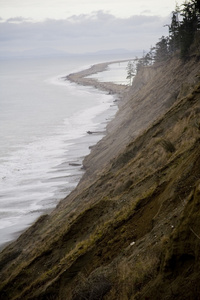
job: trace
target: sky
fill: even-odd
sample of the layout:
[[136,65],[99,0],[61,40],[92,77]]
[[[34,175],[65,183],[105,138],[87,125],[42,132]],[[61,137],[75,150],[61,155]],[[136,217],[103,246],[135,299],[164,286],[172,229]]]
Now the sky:
[[166,0],[168,1],[151,0],[71,0],[0,0],[0,56],[7,55],[14,55],[18,53],[41,53],[44,51],[66,53],[84,53],[117,49],[125,49],[131,51],[148,51],[150,47],[156,43],[162,35],[167,36],[168,30],[166,24],[170,24],[171,12],[175,9],[176,3],[179,5],[184,1]]

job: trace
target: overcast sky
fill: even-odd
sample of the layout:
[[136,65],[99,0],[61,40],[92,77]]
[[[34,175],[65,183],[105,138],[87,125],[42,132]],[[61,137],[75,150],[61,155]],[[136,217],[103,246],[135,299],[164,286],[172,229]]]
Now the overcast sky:
[[152,0],[58,0],[0,0],[0,54],[35,49],[51,48],[60,51],[79,53],[123,48],[132,51],[137,51],[148,50],[150,46],[155,44],[161,36],[168,34],[168,28],[163,26],[170,23],[170,13],[175,9],[176,3],[180,4],[184,1],[166,0],[168,1]]

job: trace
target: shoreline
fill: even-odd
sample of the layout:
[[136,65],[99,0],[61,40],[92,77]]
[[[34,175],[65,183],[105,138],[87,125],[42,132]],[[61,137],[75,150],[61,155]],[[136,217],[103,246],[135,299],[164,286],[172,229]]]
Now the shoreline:
[[[116,139],[112,137],[114,132],[119,124],[123,121],[119,113],[122,106],[126,105],[126,104],[130,90],[132,87],[128,85],[118,84],[111,82],[103,82],[93,78],[87,78],[87,76],[93,75],[106,70],[109,65],[117,63],[129,61],[131,59],[120,60],[101,63],[95,64],[88,68],[80,71],[69,74],[68,76],[62,77],[63,79],[79,85],[92,87],[99,90],[107,93],[116,97],[113,101],[113,106],[117,106],[117,111],[113,118],[106,119],[105,130],[105,135],[95,144],[90,149],[90,153],[84,157],[83,161],[83,165],[84,173],[81,178],[77,186],[77,190],[82,187],[82,182],[88,181],[88,185],[91,178],[95,178],[97,170],[102,167],[107,159],[110,160],[118,151],[118,146],[115,147],[116,143]],[[102,154],[105,148],[107,148],[109,143],[113,144],[112,145],[112,156],[107,151],[103,159]],[[128,139],[129,135],[125,138]],[[93,161],[92,166],[91,161]],[[121,142],[124,143],[124,140]],[[89,176],[92,175],[92,177]]]
[[[199,239],[200,213],[197,209],[200,205],[200,156],[199,122],[200,104],[200,86],[199,75],[200,63],[195,56],[184,62],[175,56],[158,67],[142,68],[130,87],[121,96],[119,108],[112,121],[108,122],[106,134],[95,146],[84,162],[85,172],[78,185],[50,214],[43,215],[15,241],[10,244],[1,254],[0,259],[2,279],[0,293],[3,299],[66,299],[66,295],[69,300],[103,298],[111,300],[137,298],[162,299],[163,295],[168,299],[179,298],[198,299],[199,294],[198,285],[200,271],[199,254]],[[98,89],[88,88],[92,93],[91,102],[95,101]],[[112,101],[115,96],[100,92],[103,97],[108,97]],[[85,88],[81,86],[79,95],[83,96]],[[79,86],[74,84],[74,92],[78,92]],[[83,100],[89,97],[89,92]],[[81,103],[86,106],[86,100]]]
[[[118,88],[117,84],[111,83],[105,83],[105,84],[94,79],[86,78],[83,77],[99,72],[103,72],[109,64],[116,63],[113,62],[104,63],[96,64],[87,69],[71,74],[61,78],[65,80],[70,80],[70,81],[83,86],[90,86],[102,91],[107,92],[111,95],[117,94],[117,101],[114,97],[109,109],[99,115],[104,115],[105,119],[102,123],[98,129],[94,131],[89,128],[85,133],[85,136],[80,139],[84,138],[84,142],[85,146],[90,152],[83,156],[77,157],[77,160],[67,160],[66,163],[71,167],[76,169],[75,175],[78,179],[76,186],[69,190],[65,197],[60,199],[55,207],[51,209],[44,209],[40,215],[32,222],[26,227],[22,229],[19,227],[16,231],[12,233],[12,239],[4,242],[0,246],[0,251],[1,251],[18,238],[22,234],[27,230],[43,215],[51,213],[61,201],[71,193],[77,186],[84,175],[85,171],[84,172],[83,162],[85,157],[89,156],[92,148],[96,146],[96,145],[107,133],[107,126],[113,118],[108,116],[108,111],[110,111],[111,106],[115,106],[117,110],[120,96],[120,92],[128,87],[119,84],[120,88]],[[80,168],[80,173],[76,170]],[[92,140],[89,143],[88,139]],[[99,135],[99,138],[95,137]],[[104,124],[103,128],[102,124]]]
[[128,60],[117,60],[119,61],[114,61],[102,63],[95,64],[88,68],[80,71],[78,72],[72,73],[66,76],[62,77],[64,80],[68,80],[71,82],[82,85],[83,86],[90,86],[103,91],[107,91],[110,94],[117,94],[120,98],[120,94],[124,92],[128,87],[127,85],[117,84],[110,82],[101,82],[95,79],[91,78],[87,78],[87,76],[93,75],[100,72],[106,71],[107,67],[111,64],[115,64],[116,63],[130,61]]

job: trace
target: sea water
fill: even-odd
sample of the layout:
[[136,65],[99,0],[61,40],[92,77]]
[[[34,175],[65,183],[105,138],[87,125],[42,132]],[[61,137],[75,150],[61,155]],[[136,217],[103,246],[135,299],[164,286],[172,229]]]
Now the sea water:
[[74,71],[86,68],[92,64],[105,61],[105,57],[74,58],[62,57],[60,58],[45,58],[0,60],[0,79],[0,247],[15,238],[21,230],[25,229],[44,212],[54,208],[60,199],[64,198],[77,184],[82,174],[81,164],[83,159],[89,152],[89,147],[97,142],[104,135],[88,135],[86,131],[105,131],[105,120],[113,116],[117,112],[117,107],[113,105],[114,97],[90,87],[84,87],[65,81],[63,77]]
[[101,82],[112,82],[116,84],[127,85],[129,85],[129,80],[127,80],[127,69],[128,61],[126,60],[127,61],[122,61],[114,63],[112,63],[108,65],[106,70],[102,72],[99,72],[95,74],[86,77],[96,79]]

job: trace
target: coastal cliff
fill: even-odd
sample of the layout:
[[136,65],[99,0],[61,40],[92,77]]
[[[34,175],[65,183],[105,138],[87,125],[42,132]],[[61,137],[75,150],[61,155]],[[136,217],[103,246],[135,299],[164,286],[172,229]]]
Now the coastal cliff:
[[91,152],[83,162],[85,173],[77,187],[70,195],[60,202],[56,209],[49,214],[43,216],[16,240],[4,249],[0,255],[0,300],[34,299],[61,299],[65,300],[98,299],[110,300],[143,299],[199,299],[200,253],[200,124],[200,60],[192,56],[186,63],[175,57],[165,62],[141,69],[135,78],[132,87],[123,87],[110,84],[102,86],[97,82],[84,79],[88,72],[73,74],[67,78],[82,84],[89,84],[119,94],[119,110],[113,120],[108,124],[106,136],[92,148]]

